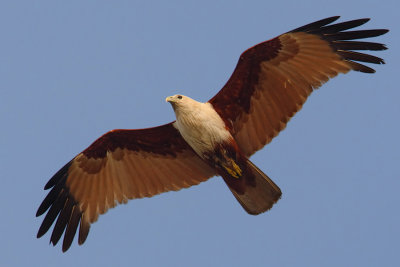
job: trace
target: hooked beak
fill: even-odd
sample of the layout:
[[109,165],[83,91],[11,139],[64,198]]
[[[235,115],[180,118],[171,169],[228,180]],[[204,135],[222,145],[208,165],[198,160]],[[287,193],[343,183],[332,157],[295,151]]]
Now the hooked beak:
[[167,102],[171,102],[169,103],[173,102],[173,97],[172,96],[168,96],[165,100]]

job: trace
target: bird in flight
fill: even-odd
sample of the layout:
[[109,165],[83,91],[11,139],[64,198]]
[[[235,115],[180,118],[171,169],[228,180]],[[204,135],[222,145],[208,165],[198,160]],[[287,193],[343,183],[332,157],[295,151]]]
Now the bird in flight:
[[385,44],[356,40],[384,35],[389,30],[381,29],[348,31],[365,23],[370,19],[360,19],[332,24],[340,17],[336,16],[317,21],[298,28],[256,45],[242,53],[233,73],[223,88],[205,104],[183,95],[175,95],[166,98],[175,112],[176,121],[152,128],[129,130],[115,129],[100,137],[58,171],[45,185],[44,190],[51,189],[37,210],[36,216],[40,216],[47,212],[37,234],[38,238],[42,236],[55,224],[49,241],[56,246],[64,232],[62,248],[64,252],[69,249],[79,226],[78,243],[83,244],[88,236],[90,225],[109,209],[133,199],[153,196],[168,191],[175,191],[198,184],[214,176],[221,176],[237,200],[247,213],[255,215],[269,210],[281,197],[281,190],[271,179],[250,161],[249,157],[262,148],[283,130],[289,120],[302,106],[312,91],[340,73],[346,73],[351,70],[374,74],[375,70],[358,62],[385,64],[382,58],[355,51],[360,50],[386,50]]

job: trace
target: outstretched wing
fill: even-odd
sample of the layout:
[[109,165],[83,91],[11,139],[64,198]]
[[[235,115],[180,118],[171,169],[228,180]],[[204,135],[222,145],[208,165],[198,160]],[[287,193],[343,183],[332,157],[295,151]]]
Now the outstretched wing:
[[355,61],[379,64],[385,63],[382,59],[374,56],[352,51],[356,50],[386,50],[385,46],[379,43],[356,41],[352,40],[374,37],[384,34],[388,31],[383,29],[373,30],[345,31],[366,23],[370,19],[361,19],[333,24],[339,17],[331,17],[306,25],[250,48],[241,55],[235,70],[225,86],[209,101],[220,115],[231,130],[240,148],[248,157],[268,143],[284,128],[289,120],[302,106],[312,91],[340,73],[346,73],[350,70],[371,73],[376,72],[368,67]]
[[79,224],[80,226],[78,243],[82,244],[86,239],[91,224],[97,220],[99,215],[120,203],[126,203],[128,199],[150,197],[163,192],[189,187],[206,180],[215,174],[214,170],[201,160],[182,138],[178,131],[170,123],[159,127],[137,130],[114,130],[106,133],[68,163],[51,178],[45,186],[45,190],[52,188],[38,209],[36,216],[40,216],[48,211],[36,236],[40,237],[46,233],[57,218],[50,240],[55,246],[64,231],[63,252],[70,247]]

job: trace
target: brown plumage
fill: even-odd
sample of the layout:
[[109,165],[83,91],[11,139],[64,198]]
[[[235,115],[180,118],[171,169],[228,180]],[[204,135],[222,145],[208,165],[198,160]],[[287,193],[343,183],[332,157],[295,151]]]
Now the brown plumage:
[[45,189],[51,189],[39,208],[36,215],[46,214],[37,236],[42,237],[55,222],[50,240],[55,246],[64,232],[63,251],[69,249],[79,225],[78,244],[85,243],[90,226],[102,214],[119,203],[125,203],[130,199],[146,197],[195,185],[215,175],[221,175],[238,201],[249,214],[257,214],[268,210],[279,198],[281,194],[279,187],[252,163],[247,158],[271,141],[286,125],[289,120],[302,106],[311,92],[336,75],[353,70],[373,74],[373,69],[358,62],[384,64],[381,58],[357,52],[353,50],[383,50],[387,48],[382,44],[355,40],[383,35],[387,30],[370,30],[348,31],[367,22],[368,18],[333,24],[340,17],[332,17],[303,26],[246,50],[240,57],[234,72],[224,87],[208,103],[201,103],[180,95],[169,98],[177,117],[177,121],[153,128],[134,130],[113,130],[102,136],[58,171],[46,184]]

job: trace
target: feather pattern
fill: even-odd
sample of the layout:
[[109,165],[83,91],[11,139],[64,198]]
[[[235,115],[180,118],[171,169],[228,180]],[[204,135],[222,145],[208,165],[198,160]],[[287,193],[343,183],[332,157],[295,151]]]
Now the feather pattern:
[[52,244],[56,245],[64,232],[64,238],[62,247],[63,251],[68,250],[79,226],[79,234],[78,243],[83,244],[87,238],[91,223],[95,222],[101,214],[121,203],[125,203],[130,199],[148,197],[168,191],[182,189],[199,183],[206,180],[215,174],[213,169],[200,159],[181,137],[178,131],[170,123],[159,127],[137,130],[114,130],[102,136],[84,151],[78,155],[53,176],[46,185],[45,189],[51,189],[39,207],[36,216],[47,213],[36,237],[42,237],[50,228],[53,223],[55,224],[50,240]]
[[346,73],[351,70],[369,73],[374,73],[373,69],[358,62],[378,64],[384,64],[383,59],[375,56],[354,51],[352,50],[386,50],[385,45],[372,42],[356,41],[356,39],[375,37],[383,34],[389,31],[384,29],[347,31],[364,24],[370,19],[359,19],[335,24],[331,24],[340,17],[336,16],[305,25],[268,41],[259,44],[245,51],[240,57],[237,65],[232,75],[224,87],[209,101],[230,128],[239,147],[246,156],[250,156],[267,144],[285,128],[288,121],[302,106],[312,91],[340,73]]

